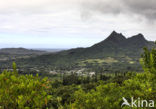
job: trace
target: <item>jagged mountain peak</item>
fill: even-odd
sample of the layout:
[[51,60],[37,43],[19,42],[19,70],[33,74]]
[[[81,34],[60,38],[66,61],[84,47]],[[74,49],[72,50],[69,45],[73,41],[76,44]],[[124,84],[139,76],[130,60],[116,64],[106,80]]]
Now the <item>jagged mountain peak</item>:
[[115,31],[113,31],[107,38],[99,43],[96,44],[91,47],[97,48],[97,50],[110,49],[110,48],[113,49],[120,48],[127,49],[131,48],[135,49],[140,48],[138,49],[145,47],[143,46],[149,45],[149,42],[145,39],[143,34],[140,33],[129,38],[127,38],[123,35],[121,34],[123,33],[118,33]]
[[117,35],[119,34],[115,31],[114,31],[110,34],[113,35]]
[[146,40],[143,34],[140,33],[134,36],[131,37],[133,38],[138,39],[141,40],[139,39]]
[[130,40],[134,42],[138,41],[139,42],[148,42],[145,38],[143,34],[139,33],[139,34],[133,36],[127,39],[130,41]]
[[114,31],[109,35],[108,39],[107,37],[105,41],[110,41],[117,42],[121,41],[126,40],[125,36],[123,35],[121,34],[123,33],[118,33],[115,31]]
[[122,35],[122,33],[119,33],[114,30],[115,31],[111,31],[113,32],[109,35]]

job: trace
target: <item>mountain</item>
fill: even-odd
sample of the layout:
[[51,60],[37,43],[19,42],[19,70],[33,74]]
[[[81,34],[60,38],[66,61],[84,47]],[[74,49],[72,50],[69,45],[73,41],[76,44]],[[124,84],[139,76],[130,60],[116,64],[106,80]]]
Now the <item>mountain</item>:
[[86,48],[78,48],[67,50],[62,51],[57,53],[44,54],[36,57],[32,57],[27,59],[22,59],[16,60],[16,63],[22,67],[22,68],[27,67],[35,67],[43,69],[65,69],[80,68],[84,67],[91,68],[99,66],[110,70],[117,70],[133,69],[133,70],[141,68],[139,62],[140,57],[143,50],[142,48],[145,47],[152,48],[154,45],[155,47],[154,42],[148,41],[145,38],[142,34],[138,34],[129,38],[127,38],[123,35],[114,31],[106,38],[106,39],[90,47]]
[[136,56],[140,56],[143,47],[147,47],[151,48],[154,44],[154,42],[147,41],[142,34],[140,34],[133,36],[129,38],[127,38],[123,35],[120,33],[116,33],[118,32],[113,31],[107,38],[99,43],[96,44],[90,47],[85,49],[83,53],[84,54],[88,54],[86,55],[90,54],[92,58],[93,57],[97,57],[96,56],[100,57],[115,56],[133,56],[131,55]]
[[45,54],[48,52],[42,51],[29,49],[21,48],[3,48],[1,49],[0,50],[0,61],[11,61],[16,60],[22,58],[27,58],[34,57]]
[[0,49],[0,55],[1,53],[6,54],[22,54],[26,55],[31,54],[43,54],[46,52],[44,51],[34,50],[30,49],[20,48],[4,48]]
[[126,39],[127,38],[120,33],[116,33],[118,32],[113,31],[108,38],[107,38],[103,41],[102,42],[104,43],[109,42],[118,43],[119,44],[121,42],[125,41]]

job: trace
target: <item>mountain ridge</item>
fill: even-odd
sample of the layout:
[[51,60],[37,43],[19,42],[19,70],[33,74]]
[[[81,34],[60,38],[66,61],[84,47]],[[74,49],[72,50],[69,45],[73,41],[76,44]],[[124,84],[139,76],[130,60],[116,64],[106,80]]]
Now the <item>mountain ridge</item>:
[[[145,43],[146,42],[148,42],[143,35],[143,34],[140,33],[131,37],[127,38],[123,35],[121,34],[123,33],[118,33],[115,31],[113,31],[108,37],[99,43],[96,44],[98,44],[103,43],[101,44],[108,42],[118,43],[122,43],[126,44],[127,43],[132,43],[130,42],[136,40],[137,41],[141,41]],[[125,42],[126,43],[123,42],[124,40]]]
[[[43,68],[49,67],[46,69],[53,68],[58,68],[56,67],[62,68],[66,67],[67,68],[79,67],[81,66],[80,63],[89,59],[90,60],[94,59],[93,60],[97,59],[102,60],[109,60],[107,59],[116,60],[113,62],[117,62],[118,63],[108,64],[108,66],[107,67],[113,69],[111,68],[113,67],[108,67],[109,66],[113,66],[117,67],[117,66],[121,67],[121,65],[123,66],[127,65],[126,66],[136,67],[136,65],[140,65],[139,62],[139,60],[143,51],[143,47],[146,47],[151,48],[154,46],[154,42],[153,42],[146,40],[144,36],[140,33],[129,38],[127,38],[123,35],[114,31],[107,37],[107,38],[100,42],[90,47],[86,48],[76,48],[55,53],[44,54],[36,57],[28,58],[30,59],[16,60],[16,62],[17,64],[22,66],[29,67],[31,66],[36,67],[41,66]],[[96,65],[89,64],[89,65],[94,66],[98,65],[98,63],[94,64]],[[105,63],[102,64],[105,66]],[[110,57],[112,58],[107,58]],[[85,64],[87,63],[82,63]],[[131,64],[134,63],[136,64]]]
[[[155,43],[150,41],[150,42],[146,40],[142,34],[140,33],[129,38],[127,38],[120,33],[113,31],[107,38],[102,41],[98,43],[93,45],[93,46],[86,48],[76,48],[59,52],[54,55],[60,54],[64,56],[66,55],[73,56],[73,57],[76,56],[85,57],[94,58],[97,56],[93,56],[97,54],[98,54],[100,58],[103,57],[111,55],[113,55],[117,56],[122,54],[131,55],[134,53],[134,55],[139,55],[142,50],[142,48],[146,46],[149,47],[153,46],[154,44]],[[54,54],[50,54],[48,55],[52,55]],[[130,49],[131,51],[127,50]],[[141,40],[141,41],[138,40],[142,39]],[[128,53],[129,52],[131,53]]]

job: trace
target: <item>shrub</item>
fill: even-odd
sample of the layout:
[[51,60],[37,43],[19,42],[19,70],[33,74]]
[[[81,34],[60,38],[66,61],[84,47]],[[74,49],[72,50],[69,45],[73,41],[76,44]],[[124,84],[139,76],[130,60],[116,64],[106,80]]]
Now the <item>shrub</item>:
[[0,104],[1,108],[8,109],[40,109],[47,105],[48,101],[52,98],[50,97],[52,96],[48,95],[49,86],[49,82],[46,78],[42,79],[39,78],[37,74],[36,76],[30,75],[19,75],[16,69],[16,65],[17,64],[13,63],[13,71],[6,71],[8,70],[3,71],[0,75]]

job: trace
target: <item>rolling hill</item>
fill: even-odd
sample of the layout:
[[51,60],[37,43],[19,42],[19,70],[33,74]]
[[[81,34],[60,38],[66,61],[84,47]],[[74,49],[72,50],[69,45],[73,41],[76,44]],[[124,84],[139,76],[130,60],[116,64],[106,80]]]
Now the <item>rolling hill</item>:
[[1,49],[0,50],[0,54],[11,54],[9,55],[14,54],[22,54],[20,55],[24,54],[22,55],[34,54],[38,55],[46,53],[45,51],[37,50],[28,49],[22,48],[3,48]]
[[17,60],[16,59],[24,58],[28,58],[41,55],[45,54],[48,52],[42,51],[29,49],[21,48],[3,48],[1,49],[0,50],[0,61]]

